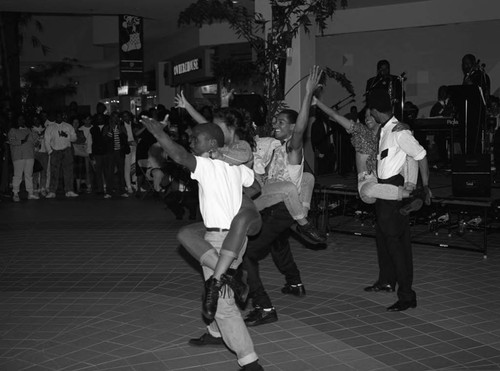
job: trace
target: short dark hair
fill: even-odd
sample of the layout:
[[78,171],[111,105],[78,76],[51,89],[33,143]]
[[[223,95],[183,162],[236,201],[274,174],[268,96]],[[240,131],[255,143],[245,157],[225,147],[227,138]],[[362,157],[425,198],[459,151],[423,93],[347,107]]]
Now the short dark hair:
[[278,114],[285,114],[288,118],[291,123],[294,124],[297,122],[298,116],[298,112],[294,110],[290,109],[284,109]]
[[390,97],[386,89],[375,89],[370,92],[367,98],[367,104],[368,108],[372,109],[376,109],[378,111],[382,113],[392,113],[392,105]]
[[384,60],[379,60],[377,63],[377,70],[378,70],[384,65],[388,65],[386,66],[390,67],[390,64],[388,60],[382,59]]
[[462,61],[468,60],[472,62],[472,63],[476,63],[476,57],[472,54],[467,54],[463,56]]
[[448,86],[444,85],[443,85],[439,87],[438,92],[438,100],[444,100],[449,97]]
[[225,123],[227,127],[231,127],[235,129],[236,136],[238,134],[239,139],[248,142],[253,149],[255,149],[255,131],[253,127],[251,117],[249,113],[244,109],[229,107],[223,107],[225,108],[220,108],[214,111],[213,118],[219,119]]
[[209,139],[215,139],[219,148],[224,146],[224,134],[221,128],[217,125],[213,123],[205,123],[201,124],[197,124],[192,130],[195,135],[201,134],[205,134]]

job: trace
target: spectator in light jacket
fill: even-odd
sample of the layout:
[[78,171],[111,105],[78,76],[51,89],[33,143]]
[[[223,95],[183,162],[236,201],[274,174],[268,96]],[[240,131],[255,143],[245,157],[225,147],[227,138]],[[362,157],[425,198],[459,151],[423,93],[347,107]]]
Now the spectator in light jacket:
[[77,197],[78,195],[73,190],[73,153],[71,145],[77,138],[74,128],[68,123],[63,120],[63,114],[60,112],[56,114],[56,119],[54,124],[47,127],[45,134],[45,143],[47,151],[50,157],[50,179],[49,192],[45,198],[55,198],[57,188],[59,181],[59,176],[60,168],[62,167],[64,179],[64,187],[66,197]]
[[13,163],[14,173],[12,182],[13,186],[13,202],[19,202],[20,200],[19,193],[20,185],[24,177],[26,191],[28,192],[28,199],[38,199],[39,197],[33,193],[33,177],[34,155],[35,142],[37,141],[38,135],[26,126],[26,117],[22,114],[18,116],[17,121],[8,133],[8,138],[11,151],[11,156]]

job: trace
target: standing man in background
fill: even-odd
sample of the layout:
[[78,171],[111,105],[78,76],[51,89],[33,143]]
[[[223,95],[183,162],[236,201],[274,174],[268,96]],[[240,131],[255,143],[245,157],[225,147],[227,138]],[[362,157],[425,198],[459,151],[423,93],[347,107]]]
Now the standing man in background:
[[368,96],[373,91],[377,89],[384,90],[388,93],[391,103],[391,111],[398,119],[402,119],[402,108],[401,104],[403,98],[402,85],[400,77],[391,74],[389,61],[385,60],[379,60],[377,63],[377,75],[367,80],[365,96]]

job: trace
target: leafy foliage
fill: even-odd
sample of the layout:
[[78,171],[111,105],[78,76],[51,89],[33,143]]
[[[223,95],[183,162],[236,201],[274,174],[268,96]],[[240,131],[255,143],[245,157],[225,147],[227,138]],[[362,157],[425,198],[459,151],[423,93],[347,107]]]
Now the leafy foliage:
[[[198,0],[179,14],[178,25],[194,25],[199,27],[219,22],[227,22],[238,38],[246,40],[250,45],[255,54],[255,73],[260,76],[263,83],[267,103],[268,125],[277,111],[284,107],[283,96],[283,87],[280,80],[280,67],[284,68],[288,48],[301,29],[308,33],[313,25],[317,27],[320,33],[324,32],[328,23],[337,9],[337,0],[292,0],[286,1],[270,0],[273,12],[273,20],[265,19],[262,14],[250,12],[243,6],[235,4],[230,0]],[[352,92],[352,85],[345,75],[325,67],[326,76],[337,81],[350,92]],[[226,74],[227,71],[235,72],[235,68],[226,69],[223,65],[218,66],[216,62],[214,75],[222,81],[233,79]],[[271,27],[266,39],[264,39],[264,32],[269,23]],[[347,0],[340,0],[340,6],[347,7]]]
[[74,83],[69,79],[65,84],[57,83],[51,86],[48,85],[54,77],[60,77],[65,75],[75,68],[84,68],[75,58],[65,58],[57,62],[42,64],[28,70],[23,76],[24,83],[22,89],[22,99],[25,111],[33,111],[35,106],[40,103],[36,101],[42,97],[47,96],[56,97],[74,95],[77,89]]
[[[43,27],[42,23],[38,20],[33,18],[32,14],[22,13],[18,17],[19,34],[19,38],[20,50],[22,50],[22,47],[27,36],[26,31],[31,23],[35,28],[38,33],[43,33]],[[34,48],[40,48],[44,56],[50,52],[50,47],[45,44],[41,42],[37,35],[31,33],[30,37],[31,43]]]

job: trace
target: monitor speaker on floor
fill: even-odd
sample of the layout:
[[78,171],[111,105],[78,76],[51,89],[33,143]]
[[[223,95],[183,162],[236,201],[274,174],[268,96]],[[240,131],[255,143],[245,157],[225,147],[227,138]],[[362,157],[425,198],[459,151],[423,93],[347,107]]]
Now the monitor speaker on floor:
[[452,192],[454,197],[489,197],[491,194],[491,175],[490,156],[487,154],[483,154],[479,155],[454,155],[452,165]]

